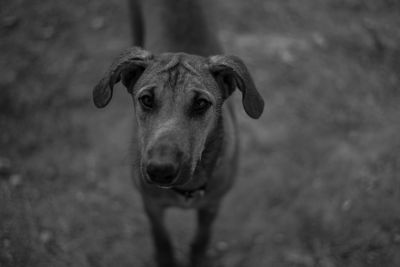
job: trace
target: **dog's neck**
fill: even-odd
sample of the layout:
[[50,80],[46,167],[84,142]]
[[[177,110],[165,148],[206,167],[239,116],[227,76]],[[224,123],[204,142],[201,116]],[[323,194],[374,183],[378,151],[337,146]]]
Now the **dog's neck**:
[[175,0],[171,1],[161,0],[145,0],[141,2],[144,17],[144,43],[145,47],[155,53],[170,52],[183,52],[205,56],[219,54],[221,50],[217,40],[215,29],[211,28],[207,21],[206,15],[201,4],[202,1],[196,0]]
[[198,164],[198,168],[206,170],[205,176],[210,177],[211,176],[217,163],[219,157],[220,157],[223,150],[224,139],[223,118],[221,115],[219,115],[215,126],[213,130],[207,138],[200,162]]

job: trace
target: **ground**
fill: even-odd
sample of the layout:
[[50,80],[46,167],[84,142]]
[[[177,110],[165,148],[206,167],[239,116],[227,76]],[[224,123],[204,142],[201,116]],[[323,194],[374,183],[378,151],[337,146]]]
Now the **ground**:
[[[400,86],[400,4],[395,0],[330,0],[284,1],[276,0],[226,1],[213,1],[212,11],[218,26],[217,32],[226,52],[241,57],[247,64],[266,103],[265,113],[258,121],[248,118],[241,107],[239,92],[235,96],[239,118],[242,151],[239,176],[236,185],[226,198],[215,226],[212,244],[209,252],[215,266],[280,266],[329,267],[400,266]],[[133,188],[129,175],[129,138],[133,116],[130,99],[122,86],[117,87],[113,101],[106,109],[98,110],[92,105],[91,90],[116,54],[131,44],[126,4],[124,0],[108,1],[17,0],[0,3],[1,70],[0,84],[0,266],[155,266],[147,222],[138,193]],[[184,263],[194,224],[193,213],[173,209],[167,216],[179,260]]]

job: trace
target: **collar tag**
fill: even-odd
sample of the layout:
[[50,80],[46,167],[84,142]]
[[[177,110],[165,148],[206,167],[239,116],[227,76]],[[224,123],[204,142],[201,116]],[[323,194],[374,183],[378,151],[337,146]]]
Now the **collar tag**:
[[200,199],[204,197],[205,193],[205,186],[202,187],[202,188],[192,191],[182,191],[174,190],[174,191],[183,196],[185,201],[187,204],[191,202],[195,199]]

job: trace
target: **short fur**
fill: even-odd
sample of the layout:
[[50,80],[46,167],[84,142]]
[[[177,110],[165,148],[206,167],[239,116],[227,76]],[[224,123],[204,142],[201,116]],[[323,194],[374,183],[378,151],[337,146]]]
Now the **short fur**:
[[100,108],[106,106],[112,98],[113,85],[121,81],[133,98],[136,119],[132,138],[134,155],[132,161],[133,179],[142,196],[145,210],[151,224],[157,262],[159,266],[176,266],[171,243],[163,219],[164,211],[169,206],[198,209],[198,227],[192,246],[190,260],[192,266],[205,266],[205,254],[211,235],[211,229],[222,199],[232,186],[236,172],[238,156],[238,139],[236,122],[232,105],[228,98],[237,87],[242,93],[242,103],[247,114],[253,118],[257,118],[263,113],[264,103],[244,63],[236,56],[213,55],[221,52],[215,36],[206,22],[200,1],[190,0],[148,0],[141,2],[131,0],[131,6],[134,38],[160,54],[153,54],[139,47],[131,47],[121,54],[93,90],[93,97],[95,105]]

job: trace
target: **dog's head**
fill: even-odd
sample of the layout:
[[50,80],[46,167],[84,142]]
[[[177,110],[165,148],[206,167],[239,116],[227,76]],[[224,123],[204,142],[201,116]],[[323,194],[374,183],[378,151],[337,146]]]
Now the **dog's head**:
[[132,47],[123,53],[116,60],[103,78],[94,89],[93,94],[94,103],[97,107],[101,108],[107,105],[112,97],[113,85],[121,81],[133,98],[135,112],[138,128],[138,142],[140,157],[140,164],[142,176],[149,182],[162,187],[168,187],[182,185],[190,181],[203,152],[207,139],[217,125],[224,100],[229,97],[236,87],[242,92],[243,107],[248,115],[253,118],[257,118],[263,113],[264,103],[255,86],[244,63],[239,58],[232,56],[213,56],[208,58],[180,53],[167,53],[154,56],[150,53],[138,47]]

